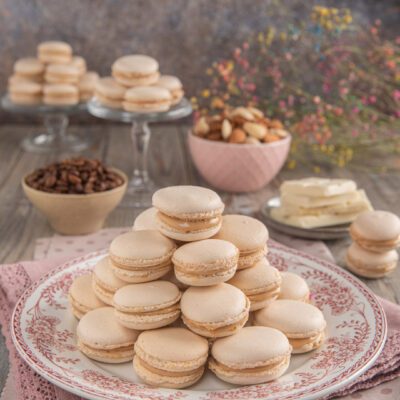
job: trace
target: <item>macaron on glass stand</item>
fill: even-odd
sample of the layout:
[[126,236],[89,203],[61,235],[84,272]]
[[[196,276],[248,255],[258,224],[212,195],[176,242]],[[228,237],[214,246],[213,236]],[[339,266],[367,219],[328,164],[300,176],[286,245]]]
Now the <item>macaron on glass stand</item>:
[[132,176],[128,184],[126,195],[122,202],[122,206],[129,207],[140,208],[149,207],[151,204],[151,197],[156,188],[156,186],[149,176],[148,169],[148,147],[151,135],[149,124],[153,122],[163,122],[179,120],[191,114],[192,108],[188,99],[184,98],[177,104],[172,106],[168,111],[144,113],[132,112],[107,107],[98,102],[95,98],[88,102],[88,109],[89,113],[96,117],[112,121],[119,121],[131,124],[131,136],[133,144],[133,160],[134,166]]
[[88,136],[67,133],[67,129],[70,115],[81,113],[86,111],[86,103],[80,103],[72,105],[56,105],[36,104],[28,105],[16,104],[11,101],[8,95],[4,95],[2,99],[1,104],[3,109],[9,112],[16,114],[38,116],[43,117],[45,132],[37,134],[33,134],[22,141],[21,146],[26,151],[38,153],[69,152],[77,152],[82,151],[88,148],[90,144],[90,140]]

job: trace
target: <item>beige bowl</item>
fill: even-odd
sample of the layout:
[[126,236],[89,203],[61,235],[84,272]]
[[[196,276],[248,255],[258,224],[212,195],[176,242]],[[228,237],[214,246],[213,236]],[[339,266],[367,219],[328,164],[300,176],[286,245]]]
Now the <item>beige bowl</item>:
[[25,181],[27,175],[23,178],[21,183],[25,194],[34,206],[47,217],[50,224],[56,232],[67,235],[77,235],[93,233],[101,229],[108,215],[120,202],[123,197],[127,187],[128,178],[123,172],[117,169],[112,169],[124,179],[124,183],[120,186],[114,189],[103,192],[88,194],[61,194],[49,193],[37,190],[27,185]]

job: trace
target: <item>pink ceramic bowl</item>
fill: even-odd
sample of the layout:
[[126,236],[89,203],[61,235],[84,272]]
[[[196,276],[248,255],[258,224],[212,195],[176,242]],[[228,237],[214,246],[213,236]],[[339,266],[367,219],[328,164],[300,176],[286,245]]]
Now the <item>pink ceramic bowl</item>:
[[251,144],[236,144],[207,140],[194,135],[190,131],[188,137],[188,142],[191,155],[195,165],[201,175],[208,183],[216,188],[226,191],[233,192],[247,192],[259,190],[271,181],[278,173],[287,159],[291,141],[290,135],[282,140],[270,143],[264,143],[259,145]]

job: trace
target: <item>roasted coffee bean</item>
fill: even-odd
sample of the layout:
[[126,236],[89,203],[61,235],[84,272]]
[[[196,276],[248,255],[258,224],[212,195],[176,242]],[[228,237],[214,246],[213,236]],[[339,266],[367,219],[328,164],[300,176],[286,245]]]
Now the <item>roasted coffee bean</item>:
[[51,193],[88,194],[110,190],[122,185],[124,181],[121,176],[109,169],[98,160],[81,158],[65,160],[47,166],[34,171],[26,177],[26,181],[27,185],[35,189]]

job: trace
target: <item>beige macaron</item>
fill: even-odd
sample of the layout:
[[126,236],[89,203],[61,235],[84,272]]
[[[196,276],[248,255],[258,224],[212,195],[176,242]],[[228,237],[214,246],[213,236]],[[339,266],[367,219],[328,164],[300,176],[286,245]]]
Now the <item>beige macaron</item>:
[[152,85],[158,80],[159,76],[158,68],[159,68],[158,62],[154,58],[144,55],[128,55],[117,59],[112,66],[112,75],[116,80],[119,83],[127,87],[140,86]]
[[138,283],[152,281],[157,279],[168,273],[172,267],[171,259],[174,251],[176,250],[176,246],[174,242],[157,231],[153,230],[141,230],[139,231],[132,231],[121,235],[115,238],[112,242],[109,249],[109,255],[115,275],[119,278],[127,282],[134,283]]
[[392,272],[397,267],[399,256],[396,250],[390,250],[383,253],[379,253],[366,250],[355,242],[348,248],[346,255],[346,263],[349,270],[358,275],[367,278],[374,279],[383,277]]
[[80,76],[79,70],[76,66],[69,64],[50,64],[46,67],[45,76],[45,81],[48,83],[73,84],[77,84],[79,80]]
[[14,72],[15,76],[31,81],[38,82],[42,82],[45,69],[44,64],[39,60],[35,58],[26,57],[28,58],[23,58],[16,61],[14,65]]
[[212,356],[209,361],[209,368],[222,380],[230,383],[243,385],[260,384],[279,378],[287,369],[289,365],[292,349],[286,336],[278,330],[273,328],[254,326],[249,327],[245,327],[236,334],[225,338],[218,339],[213,343],[211,351]]
[[107,107],[114,108],[122,108],[122,104],[126,90],[126,88],[118,83],[111,77],[104,77],[99,79],[95,86],[95,96],[98,101],[102,104]]
[[38,83],[34,82],[30,82],[26,81],[27,82],[23,82],[15,83],[9,86],[9,96],[11,101],[16,104],[27,105],[33,105],[40,104],[42,100],[42,85]]
[[87,312],[80,320],[77,327],[78,349],[88,357],[97,361],[108,363],[123,363],[132,360],[134,355],[134,344],[138,336],[139,332],[127,328],[118,323],[114,315],[114,309],[111,307],[103,307]]
[[350,228],[350,234],[352,239],[365,249],[374,252],[384,252],[393,250],[400,246],[400,218],[395,214],[385,211],[366,211],[368,212],[361,213],[352,224]]
[[309,302],[310,296],[310,291],[307,282],[300,276],[294,273],[288,272],[281,272],[282,279],[280,292],[278,298],[281,299],[288,299]]
[[170,93],[167,89],[155,86],[137,86],[126,91],[124,97],[123,106],[124,110],[131,112],[140,113],[164,112],[169,109],[171,105],[172,97]]
[[238,249],[231,243],[226,241],[215,239],[208,239],[185,244],[176,250],[173,256],[172,260],[176,277],[183,283],[190,286],[208,286],[228,281],[236,272],[239,253]]
[[267,242],[269,235],[267,228],[263,223],[256,219],[248,216],[240,215],[224,215],[222,221],[222,225],[220,230],[215,236],[215,238],[230,241],[238,248],[240,252],[238,266],[238,270],[248,268],[254,265],[266,255],[267,251]]
[[79,320],[83,315],[92,310],[100,307],[104,307],[106,304],[99,299],[95,294],[92,288],[92,273],[88,273],[75,278],[69,290],[68,296],[71,307],[73,313]]
[[95,87],[99,79],[99,75],[95,72],[94,71],[90,71],[85,73],[80,77],[78,84],[78,88],[81,102],[82,101],[86,101],[88,100],[94,95]]
[[45,104],[59,106],[67,106],[74,105],[79,103],[79,92],[76,86],[69,84],[46,84],[43,88],[43,101]]
[[158,227],[156,219],[157,209],[154,207],[152,207],[147,209],[142,212],[136,217],[134,221],[133,230],[158,230]]
[[104,257],[96,264],[93,271],[92,286],[93,290],[97,297],[105,303],[109,305],[113,305],[113,297],[116,291],[126,285],[127,283],[118,278],[113,272],[111,264],[109,257]]
[[65,64],[70,63],[72,59],[72,47],[67,43],[60,41],[47,41],[39,44],[37,49],[38,53],[38,57],[41,62],[48,64],[52,63]]
[[87,71],[87,66],[86,61],[83,57],[75,55],[75,56],[72,57],[70,64],[78,69],[79,73],[80,76],[84,75]]
[[172,186],[160,189],[153,194],[152,202],[154,207],[159,211],[156,215],[159,231],[166,236],[179,241],[187,242],[201,240],[210,238],[218,232],[221,226],[222,219],[221,215],[224,209],[224,205],[221,199],[217,193],[209,189],[197,186]]
[[203,336],[211,338],[223,337],[235,334],[244,326],[248,319],[249,315],[250,302],[243,292],[234,286],[224,283],[206,287],[191,287],[184,292],[182,296],[181,303],[182,319],[186,326],[194,332]]
[[170,92],[172,96],[172,105],[176,105],[180,102],[184,95],[183,87],[181,81],[177,77],[169,75],[162,75],[159,79],[155,84],[157,86],[162,87],[170,91]]
[[167,281],[159,281],[127,285],[116,292],[113,298],[113,304],[115,308],[115,315],[118,321],[123,325],[132,329],[143,330],[154,329],[169,325],[178,319],[180,315],[180,308],[179,303],[181,294],[177,286]]
[[203,338],[184,328],[174,328],[170,327],[142,332],[139,336],[135,344],[134,368],[139,377],[147,384],[158,387],[173,388],[185,388],[197,382],[202,376],[204,372],[209,350],[208,341]]
[[264,258],[258,262],[252,267],[238,271],[232,279],[228,283],[235,286],[244,292],[250,301],[250,311],[259,310],[277,298],[280,292],[281,280],[281,276],[278,270],[270,265],[268,261]]
[[315,349],[321,346],[325,337],[326,322],[322,313],[318,308],[308,303],[302,301],[290,300],[278,300],[270,303],[267,307],[255,312],[254,325],[264,326],[278,329],[286,335],[293,349],[292,353],[304,353]]

